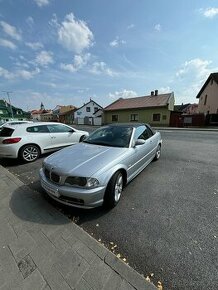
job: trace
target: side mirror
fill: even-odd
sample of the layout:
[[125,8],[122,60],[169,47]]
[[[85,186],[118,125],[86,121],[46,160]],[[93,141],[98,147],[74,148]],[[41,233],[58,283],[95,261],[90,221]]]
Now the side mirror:
[[137,139],[135,142],[135,146],[141,145],[145,144],[146,140],[142,139]]

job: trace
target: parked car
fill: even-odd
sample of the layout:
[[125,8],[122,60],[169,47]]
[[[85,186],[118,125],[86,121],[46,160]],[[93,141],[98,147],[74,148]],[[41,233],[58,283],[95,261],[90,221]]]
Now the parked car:
[[85,131],[81,131],[61,123],[41,122],[36,123],[30,123],[15,125],[10,125],[4,126],[0,132],[0,158],[20,158],[26,162],[31,162],[36,160],[41,154],[54,151],[73,144],[80,142],[84,138],[90,134]]
[[25,121],[21,120],[17,120],[15,121],[10,121],[4,122],[0,124],[0,131],[4,126],[11,125],[17,125],[27,123],[34,123],[31,121],[27,121],[23,120]]
[[123,188],[128,183],[135,177],[153,160],[159,160],[161,153],[161,146],[162,142],[160,133],[153,131],[149,125],[145,124],[137,124],[120,124],[104,126],[96,130],[87,137],[83,142],[55,153],[46,158],[40,171],[40,177],[41,185],[50,197],[63,204],[84,208],[92,208],[103,205],[110,208],[115,206],[119,202]]

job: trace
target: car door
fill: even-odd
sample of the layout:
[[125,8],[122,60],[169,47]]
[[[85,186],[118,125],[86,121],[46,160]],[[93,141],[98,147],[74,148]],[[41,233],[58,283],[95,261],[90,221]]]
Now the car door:
[[33,143],[38,144],[43,151],[49,151],[52,147],[52,141],[50,133],[46,125],[31,125],[27,127],[26,130],[28,132],[26,136],[27,139],[26,140],[27,143]]
[[[153,134],[151,130],[144,125],[136,128],[134,135],[133,145],[131,157],[131,166],[129,166],[128,171],[129,178],[131,179],[135,176],[145,167],[150,163],[152,157],[151,157],[154,146],[154,143],[152,138]],[[138,145],[134,145],[138,139],[145,141],[144,142],[143,144]]]
[[53,148],[59,148],[71,145],[77,142],[77,137],[75,133],[75,130],[72,128],[63,124],[50,124],[48,125],[47,125],[51,135],[52,143]]

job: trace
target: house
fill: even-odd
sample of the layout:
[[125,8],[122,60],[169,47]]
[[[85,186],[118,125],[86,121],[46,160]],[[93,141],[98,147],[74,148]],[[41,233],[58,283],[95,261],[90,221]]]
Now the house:
[[148,123],[155,126],[161,126],[159,125],[169,126],[171,110],[172,112],[174,109],[174,92],[163,94],[158,94],[158,90],[155,90],[155,92],[152,91],[150,95],[146,96],[130,98],[125,99],[121,98],[117,100],[105,108],[104,109],[104,123],[106,124],[116,122],[122,123],[125,122],[142,122]]
[[30,117],[30,113],[24,111],[20,108],[18,108],[10,104],[5,100],[0,99],[0,123],[3,122],[8,121],[13,119],[14,120],[29,120],[31,116]]
[[75,116],[74,123],[76,124],[95,125],[97,124],[100,125],[102,124],[102,118],[103,108],[98,104],[90,98],[90,101],[75,111]]
[[[52,121],[52,114],[51,110],[39,109],[41,110],[32,110],[31,112],[31,116],[34,122],[35,121],[48,121],[46,120]],[[49,118],[48,116],[44,117],[45,114],[49,114]]]
[[[55,120],[61,122],[61,120],[59,119],[61,115],[62,115],[61,119],[64,120],[63,124],[64,122],[65,124],[65,118],[63,117],[67,111],[68,113],[70,110],[72,114],[72,111],[75,111],[76,107],[72,105],[68,105],[66,106],[62,105],[58,105],[52,110],[53,116],[53,120]],[[70,117],[68,115],[67,119],[71,118],[70,119],[70,120],[74,119],[74,116]]]
[[31,111],[31,116],[34,122],[35,121],[43,121],[42,115],[49,112],[51,110],[45,110],[45,108],[42,102],[41,103],[39,111],[38,109],[36,109]]
[[66,124],[73,124],[74,120],[74,114],[76,110],[76,107],[73,108],[75,109],[71,109],[62,113],[59,114],[59,122]]
[[199,99],[198,109],[199,113],[203,113],[206,115],[214,114],[218,114],[218,73],[211,73],[206,81],[195,98]]
[[174,107],[174,111],[183,113],[184,114],[197,114],[198,112],[198,104],[194,104],[196,103],[192,104],[188,103],[189,104],[183,104],[182,102],[182,105],[175,105]]
[[183,104],[183,103],[180,105],[176,105],[174,106],[174,110],[175,111],[171,112],[170,122],[170,126],[173,127],[185,127],[204,126],[205,120],[204,114],[199,114],[198,111],[198,106],[197,104],[193,104],[187,103],[189,104]]
[[54,121],[55,121],[52,110],[45,110],[41,113],[40,118],[40,120],[45,122]]

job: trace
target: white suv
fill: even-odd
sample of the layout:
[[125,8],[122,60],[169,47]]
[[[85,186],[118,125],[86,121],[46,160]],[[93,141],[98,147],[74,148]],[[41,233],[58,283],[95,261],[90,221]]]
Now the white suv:
[[15,125],[10,125],[4,126],[0,132],[0,158],[20,158],[26,162],[31,162],[36,160],[41,154],[58,150],[66,146],[72,145],[76,143],[80,142],[90,134],[85,131],[81,131],[61,123],[40,122],[38,123],[30,123]]

